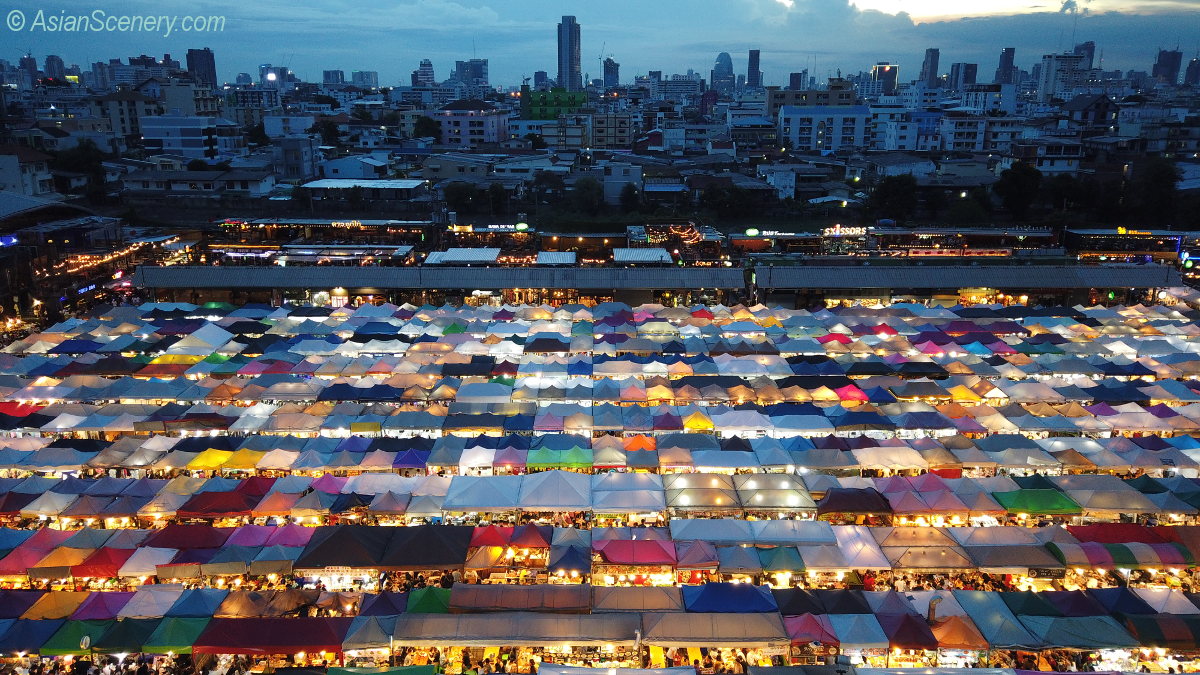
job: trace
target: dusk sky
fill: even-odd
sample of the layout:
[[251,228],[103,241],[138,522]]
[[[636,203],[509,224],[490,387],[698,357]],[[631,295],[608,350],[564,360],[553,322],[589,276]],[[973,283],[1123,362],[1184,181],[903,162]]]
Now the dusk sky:
[[215,51],[219,75],[227,81],[264,63],[289,66],[304,79],[320,81],[321,69],[378,70],[381,86],[405,84],[421,58],[432,58],[438,79],[445,79],[457,58],[488,57],[492,83],[514,85],[541,69],[555,77],[555,25],[562,14],[575,14],[582,27],[582,70],[598,78],[600,54],[612,55],[620,64],[623,83],[654,68],[668,74],[694,69],[707,78],[717,52],[731,52],[736,72],[745,72],[747,48],[760,48],[766,84],[787,84],[787,73],[808,67],[814,76],[858,72],[883,59],[901,64],[901,80],[915,79],[925,47],[940,47],[942,73],[955,61],[980,63],[980,79],[990,81],[1001,47],[1016,46],[1018,65],[1028,69],[1045,53],[1070,49],[1074,42],[1095,40],[1105,68],[1149,70],[1158,47],[1182,48],[1186,62],[1200,47],[1200,0],[1066,0],[981,0],[615,0],[564,2],[560,0],[330,0],[312,4],[293,0],[200,0],[196,2],[125,0],[111,7],[94,0],[59,0],[36,6],[24,0],[15,5],[32,19],[35,12],[87,14],[98,8],[110,14],[184,14],[225,15],[227,28],[221,33],[157,35],[4,32],[2,57],[14,63],[28,48],[41,60],[49,52],[86,68],[92,61],[145,53],[160,56],[167,51],[181,60],[187,48],[209,46]]

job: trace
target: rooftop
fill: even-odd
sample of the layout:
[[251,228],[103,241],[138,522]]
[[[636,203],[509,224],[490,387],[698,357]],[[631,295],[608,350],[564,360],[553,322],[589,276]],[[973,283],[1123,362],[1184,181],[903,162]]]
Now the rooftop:
[[326,178],[305,183],[302,187],[309,189],[348,189],[356,187],[367,189],[415,189],[424,185],[426,181],[415,179],[336,179]]

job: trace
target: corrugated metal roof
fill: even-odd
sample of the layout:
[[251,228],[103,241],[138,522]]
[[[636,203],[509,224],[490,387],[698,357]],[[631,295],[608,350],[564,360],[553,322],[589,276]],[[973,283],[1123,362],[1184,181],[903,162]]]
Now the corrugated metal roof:
[[669,263],[673,262],[671,255],[665,248],[613,248],[613,259],[616,264],[636,263]]
[[574,265],[576,262],[576,252],[565,252],[543,251],[538,253],[537,257],[536,264],[541,265]]
[[911,264],[900,266],[851,266],[757,267],[757,284],[763,288],[788,289],[799,288],[828,289],[963,288],[967,287],[1073,289],[1100,288],[1155,288],[1181,285],[1179,273],[1173,268],[1162,265],[1046,265],[940,266]]
[[495,263],[502,249],[495,247],[486,247],[482,248],[451,248],[445,251],[431,252],[424,263],[428,265],[469,264]]
[[343,189],[355,187],[361,187],[365,189],[414,189],[423,185],[425,181],[417,179],[318,179],[305,184],[301,187],[312,189]]
[[545,288],[675,290],[706,288],[721,289],[736,289],[744,286],[743,271],[737,268],[655,268],[445,267],[357,267],[307,266],[280,267],[196,266],[138,267],[133,281],[138,287],[160,288],[304,288],[365,287],[399,289],[464,289]]

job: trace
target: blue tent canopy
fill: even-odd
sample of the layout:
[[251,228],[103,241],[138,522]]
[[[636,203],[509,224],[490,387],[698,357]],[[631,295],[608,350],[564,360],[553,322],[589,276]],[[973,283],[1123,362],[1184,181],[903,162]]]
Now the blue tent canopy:
[[710,583],[700,586],[686,586],[682,587],[685,611],[696,613],[754,613],[779,611],[777,605],[769,587],[746,584],[720,583]]

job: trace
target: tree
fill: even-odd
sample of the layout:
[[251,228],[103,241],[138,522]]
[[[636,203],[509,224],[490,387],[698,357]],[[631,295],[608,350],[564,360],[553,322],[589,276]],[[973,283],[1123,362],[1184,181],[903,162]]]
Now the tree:
[[604,205],[604,197],[603,186],[596,178],[584,177],[576,181],[571,193],[571,199],[574,210],[593,215],[599,214]]
[[942,211],[947,207],[948,203],[945,191],[939,188],[935,188],[925,193],[924,205],[931,220],[937,220]]
[[471,213],[475,211],[477,190],[469,183],[461,181],[455,181],[446,185],[443,189],[444,200],[449,209],[460,213]]
[[565,188],[565,184],[561,176],[557,173],[544,170],[540,170],[535,173],[532,183],[532,186],[536,197],[539,202],[552,195],[556,196],[562,193]]
[[364,108],[358,108],[351,113],[351,118],[361,121],[371,121],[373,118],[370,111]]
[[1019,160],[1002,172],[999,179],[993,186],[993,192],[1000,197],[1004,207],[1015,219],[1023,219],[1037,196],[1042,177],[1042,173],[1033,166]]
[[259,146],[270,145],[270,138],[266,133],[264,123],[260,123],[251,127],[248,131],[246,135],[247,142],[252,145]]
[[629,213],[637,211],[641,204],[640,194],[635,184],[631,183],[626,183],[622,188],[619,197],[619,202],[622,212]]
[[313,102],[319,104],[324,104],[329,105],[332,110],[336,110],[342,106],[338,100],[331,96],[323,94],[317,94],[312,97]]
[[912,216],[918,205],[916,194],[917,184],[915,177],[909,174],[904,174],[897,176],[889,176],[881,179],[868,198],[868,206],[877,216],[898,220],[903,220]]
[[945,220],[952,224],[973,224],[986,222],[988,218],[988,213],[975,198],[955,199],[948,208]]
[[336,124],[332,119],[322,118],[317,121],[308,131],[310,133],[316,133],[320,134],[322,144],[328,146],[337,146],[340,141],[340,134]]
[[107,155],[90,139],[81,139],[77,145],[71,148],[58,152],[50,162],[51,168],[59,170],[86,174],[88,182],[85,193],[90,202],[100,202],[105,196],[105,171],[102,163]]
[[502,215],[507,212],[508,194],[503,185],[499,183],[491,183],[488,188],[487,194],[491,215]]
[[1181,178],[1181,173],[1172,160],[1164,158],[1150,158],[1139,166],[1135,164],[1133,177],[1130,183],[1130,201],[1134,211],[1143,222],[1156,225],[1173,225],[1178,199],[1178,183]]
[[210,166],[205,160],[199,159],[193,159],[187,163],[186,168],[187,171],[207,171],[212,170]]
[[1073,176],[1065,174],[1056,175],[1045,181],[1044,188],[1045,199],[1054,211],[1066,211],[1072,207],[1081,191],[1081,186],[1079,180]]
[[427,116],[421,116],[416,119],[414,126],[414,137],[419,138],[431,137],[439,140],[441,136],[441,127],[439,121]]
[[527,134],[523,137],[531,142],[531,148],[535,150],[545,149],[548,145],[543,137],[539,134],[531,132]]

